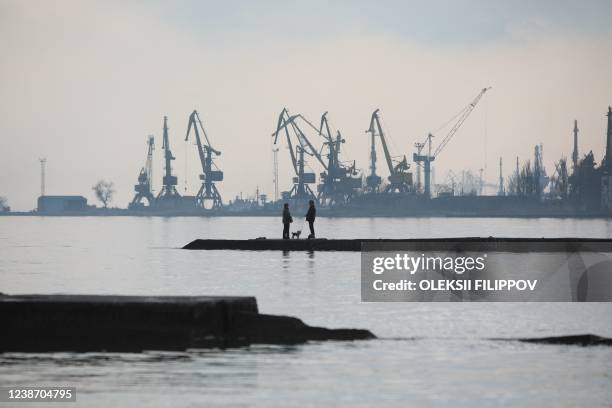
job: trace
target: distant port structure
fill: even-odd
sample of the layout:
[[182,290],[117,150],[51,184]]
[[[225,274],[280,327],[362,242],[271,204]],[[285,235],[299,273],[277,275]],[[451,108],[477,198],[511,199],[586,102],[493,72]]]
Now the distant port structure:
[[[41,159],[41,193],[35,213],[42,215],[70,214],[141,215],[277,215],[282,203],[289,202],[294,209],[304,208],[309,199],[315,201],[322,216],[530,216],[612,216],[612,106],[607,109],[606,153],[598,165],[592,150],[581,156],[579,152],[579,125],[577,119],[572,122],[573,149],[569,161],[564,156],[554,163],[554,169],[548,173],[543,163],[544,146],[538,144],[534,146],[532,159],[521,163],[518,157],[507,160],[499,159],[499,178],[496,184],[488,184],[483,179],[482,171],[449,171],[437,184],[433,179],[433,165],[481,100],[491,88],[482,89],[461,111],[447,122],[450,130],[439,138],[439,144],[433,147],[433,134],[428,134],[424,141],[414,144],[415,153],[394,155],[388,142],[379,109],[372,111],[367,128],[369,162],[366,170],[358,167],[357,162],[343,157],[342,146],[348,142],[339,129],[332,128],[328,112],[324,112],[316,123],[300,113],[292,113],[286,108],[281,109],[272,136],[274,160],[274,194],[271,200],[256,187],[255,198],[238,197],[224,203],[222,196],[224,173],[221,169],[221,150],[215,148],[197,109],[188,115],[185,141],[193,140],[201,167],[200,187],[195,196],[181,195],[178,190],[178,178],[172,166],[175,157],[171,149],[171,136],[168,117],[163,116],[161,148],[164,164],[160,191],[155,195],[153,189],[153,165],[156,149],[155,136],[147,136],[144,164],[137,175],[133,198],[126,208],[95,208],[81,196],[45,195],[45,159]],[[290,186],[279,186],[278,153],[284,144],[290,159],[292,176]],[[504,178],[502,165],[507,162],[516,163],[511,176]],[[486,187],[494,188],[494,195],[482,195]],[[379,147],[382,151],[383,165],[378,165]],[[1,214],[11,214],[6,209]]]

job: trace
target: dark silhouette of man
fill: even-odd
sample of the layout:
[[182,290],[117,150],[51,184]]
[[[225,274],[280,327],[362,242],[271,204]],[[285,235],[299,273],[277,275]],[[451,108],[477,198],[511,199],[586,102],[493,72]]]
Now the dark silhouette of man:
[[307,237],[310,239],[314,239],[315,237],[314,224],[316,216],[316,210],[314,200],[310,200],[309,203],[309,208],[306,215],[306,221],[308,222],[310,231],[310,235]]
[[282,217],[283,229],[283,239],[289,239],[290,229],[290,225],[293,221],[289,210],[289,206],[288,203],[285,203],[283,209]]

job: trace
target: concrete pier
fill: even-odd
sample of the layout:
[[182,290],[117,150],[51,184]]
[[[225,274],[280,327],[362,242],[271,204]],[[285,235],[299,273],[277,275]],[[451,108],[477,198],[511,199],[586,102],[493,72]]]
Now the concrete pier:
[[145,350],[184,350],[192,348],[235,347],[253,344],[297,344],[315,340],[356,340],[376,338],[370,331],[355,329],[330,329],[308,326],[297,318],[259,314],[255,297],[220,297],[202,296],[168,297],[68,295],[18,295],[12,296],[0,294],[0,322],[2,329],[0,340],[0,352],[104,351],[115,352],[139,352]]
[[462,238],[395,239],[292,239],[288,240],[260,238],[243,240],[221,239],[197,239],[185,245],[182,249],[199,250],[248,250],[261,251],[265,250],[290,251],[362,251],[362,245],[390,244],[396,245],[398,249],[415,250],[440,250],[459,249],[464,250],[519,251],[599,251],[604,252],[612,250],[612,239],[580,238],[508,238],[486,237],[466,237]]

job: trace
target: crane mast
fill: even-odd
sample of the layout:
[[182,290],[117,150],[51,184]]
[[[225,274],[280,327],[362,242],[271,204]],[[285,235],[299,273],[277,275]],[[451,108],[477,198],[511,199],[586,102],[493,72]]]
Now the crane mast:
[[174,201],[180,198],[180,196],[176,188],[177,182],[177,177],[172,175],[172,161],[176,159],[171,152],[169,138],[167,122],[167,116],[164,116],[163,129],[162,149],[164,149],[165,167],[165,172],[162,181],[162,187],[156,199],[156,204],[166,206],[165,202]]
[[[187,142],[192,129],[195,134],[196,143],[203,174],[200,175],[200,180],[202,180],[202,184],[196,196],[196,205],[202,208],[213,209],[222,207],[222,200],[219,192],[214,182],[219,182],[223,180],[223,172],[219,170],[213,170],[213,165],[216,169],[213,156],[220,156],[221,152],[212,147],[209,139],[199,116],[198,112],[194,110],[189,118],[188,126],[185,139]],[[204,136],[206,144],[203,144],[200,135],[200,130]],[[207,208],[208,203],[212,204]]]
[[[381,183],[381,177],[376,174],[376,165],[377,159],[375,138],[376,134],[373,132],[371,132],[370,162],[370,174],[366,178],[366,187],[368,191],[373,192],[377,192],[379,187]],[[365,132],[368,133],[368,131]]]

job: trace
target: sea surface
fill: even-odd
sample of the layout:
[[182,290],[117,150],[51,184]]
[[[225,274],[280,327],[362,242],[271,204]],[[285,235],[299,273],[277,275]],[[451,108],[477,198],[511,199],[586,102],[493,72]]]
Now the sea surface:
[[[192,351],[181,353],[151,352],[139,354],[110,354],[106,353],[0,354],[0,385],[5,386],[76,386],[78,402],[64,404],[69,407],[213,407],[218,406],[295,407],[520,406],[595,407],[612,405],[612,347],[585,347],[540,345],[490,339],[591,333],[612,337],[612,303],[360,303],[360,253],[305,253],[210,251],[186,251],[178,248],[196,238],[230,238],[279,237],[283,229],[279,218],[37,217],[0,217],[0,292],[9,294],[40,293],[165,295],[256,295],[261,313],[297,316],[313,326],[369,328],[380,339],[356,342],[318,342],[292,347],[262,346],[225,350]],[[333,238],[374,238],[492,236],[525,237],[612,237],[612,224],[609,220],[441,218],[401,219],[388,218],[320,219],[316,223],[318,236]],[[28,407],[49,406],[29,402]],[[298,220],[293,226],[303,228]]]

